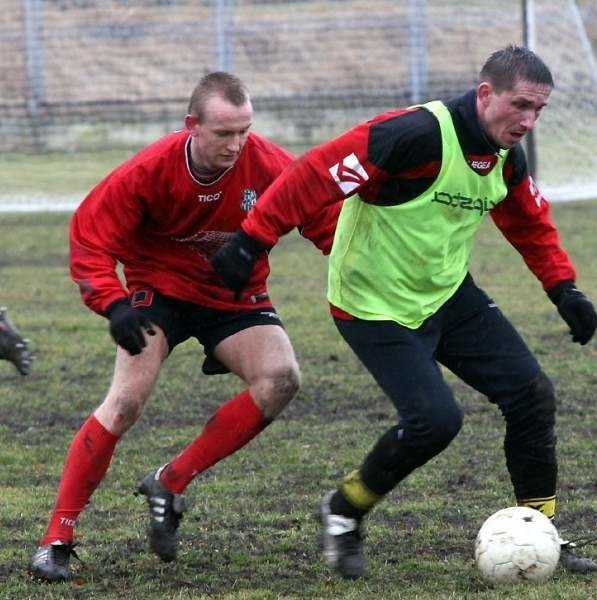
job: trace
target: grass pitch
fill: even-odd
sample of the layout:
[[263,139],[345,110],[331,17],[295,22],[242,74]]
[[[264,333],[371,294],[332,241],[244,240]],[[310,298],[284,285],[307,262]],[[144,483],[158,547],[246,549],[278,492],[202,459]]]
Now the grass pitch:
[[[186,492],[193,505],[181,525],[181,549],[178,562],[164,565],[146,550],[146,504],[132,493],[141,475],[173,456],[194,436],[215,408],[242,387],[232,376],[205,377],[200,373],[201,351],[193,340],[177,348],[165,365],[157,390],[143,417],[120,443],[107,476],[80,520],[78,530],[82,563],[73,562],[78,576],[69,584],[44,585],[31,581],[26,569],[51,509],[64,455],[76,430],[104,396],[111,376],[114,352],[105,321],[84,307],[68,274],[67,237],[69,214],[5,214],[0,217],[2,292],[0,300],[24,335],[31,338],[37,354],[32,376],[22,379],[10,364],[0,361],[0,597],[12,600],[40,598],[164,599],[217,598],[238,600],[292,598],[500,599],[505,598],[586,600],[595,596],[595,577],[570,575],[560,570],[548,584],[495,588],[480,579],[473,562],[473,541],[480,525],[491,512],[514,503],[502,453],[503,424],[497,409],[447,373],[466,415],[463,430],[449,448],[399,486],[369,517],[366,530],[367,576],[356,582],[344,582],[327,569],[320,557],[315,511],[322,494],[359,463],[376,439],[395,419],[392,407],[335,331],[325,301],[326,261],[305,241],[291,234],[272,252],[271,294],[293,340],[303,372],[303,386],[298,396],[277,421],[249,445],[193,482]],[[560,398],[558,427],[560,470],[558,526],[564,536],[595,535],[597,520],[595,465],[597,430],[595,408],[597,346],[594,340],[584,349],[570,342],[563,322],[521,260],[488,222],[480,231],[473,253],[472,273],[518,327],[553,380]],[[578,286],[597,301],[597,201],[553,206],[563,241],[579,269]],[[586,551],[596,559],[596,545]]]

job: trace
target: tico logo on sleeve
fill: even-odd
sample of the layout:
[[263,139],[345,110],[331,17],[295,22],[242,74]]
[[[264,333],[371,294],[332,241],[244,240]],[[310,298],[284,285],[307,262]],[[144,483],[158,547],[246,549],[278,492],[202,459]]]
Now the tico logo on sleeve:
[[345,157],[338,163],[329,168],[329,172],[344,194],[347,195],[369,179],[368,175],[355,154],[351,153]]

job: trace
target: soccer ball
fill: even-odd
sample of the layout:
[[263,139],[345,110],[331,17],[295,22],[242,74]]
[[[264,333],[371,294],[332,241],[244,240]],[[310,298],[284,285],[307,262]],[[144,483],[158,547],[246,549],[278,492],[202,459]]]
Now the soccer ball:
[[538,582],[545,581],[551,577],[558,563],[560,554],[560,538],[556,529],[550,520],[538,510],[527,507],[517,506],[499,510],[488,518],[481,526],[475,542],[475,558],[477,566],[485,579],[494,583],[513,583],[523,580]]

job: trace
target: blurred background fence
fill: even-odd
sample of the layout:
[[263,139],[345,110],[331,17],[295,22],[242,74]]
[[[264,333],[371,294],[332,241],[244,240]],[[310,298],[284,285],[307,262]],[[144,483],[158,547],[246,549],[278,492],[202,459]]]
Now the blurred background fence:
[[[169,130],[180,128],[191,90],[202,75],[213,70],[231,70],[247,82],[254,100],[257,130],[294,150],[304,150],[385,109],[459,94],[475,84],[477,74],[488,53],[510,42],[521,43],[525,37],[552,68],[557,87],[537,130],[538,178],[553,198],[597,197],[597,158],[592,148],[597,138],[597,3],[593,0],[504,0],[492,3],[481,0],[145,0],[2,0],[0,19],[0,151],[88,150],[121,147],[137,148]],[[531,18],[524,24],[524,11]]]

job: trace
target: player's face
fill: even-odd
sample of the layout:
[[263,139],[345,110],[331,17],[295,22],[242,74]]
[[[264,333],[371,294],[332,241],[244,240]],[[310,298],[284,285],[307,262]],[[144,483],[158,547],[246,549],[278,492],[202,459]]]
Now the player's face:
[[188,114],[184,122],[192,137],[191,150],[193,160],[203,171],[212,172],[231,167],[237,159],[246,141],[252,121],[252,107],[249,101],[239,107],[235,106],[220,96],[213,96],[206,101],[203,122],[198,122],[197,117]]
[[478,114],[482,125],[489,138],[500,147],[507,149],[520,142],[527,133],[532,130],[543,109],[547,105],[551,90],[550,86],[533,83],[523,80],[518,80],[513,89],[504,91],[498,93],[489,82],[484,82],[479,85],[477,97],[477,104]]

